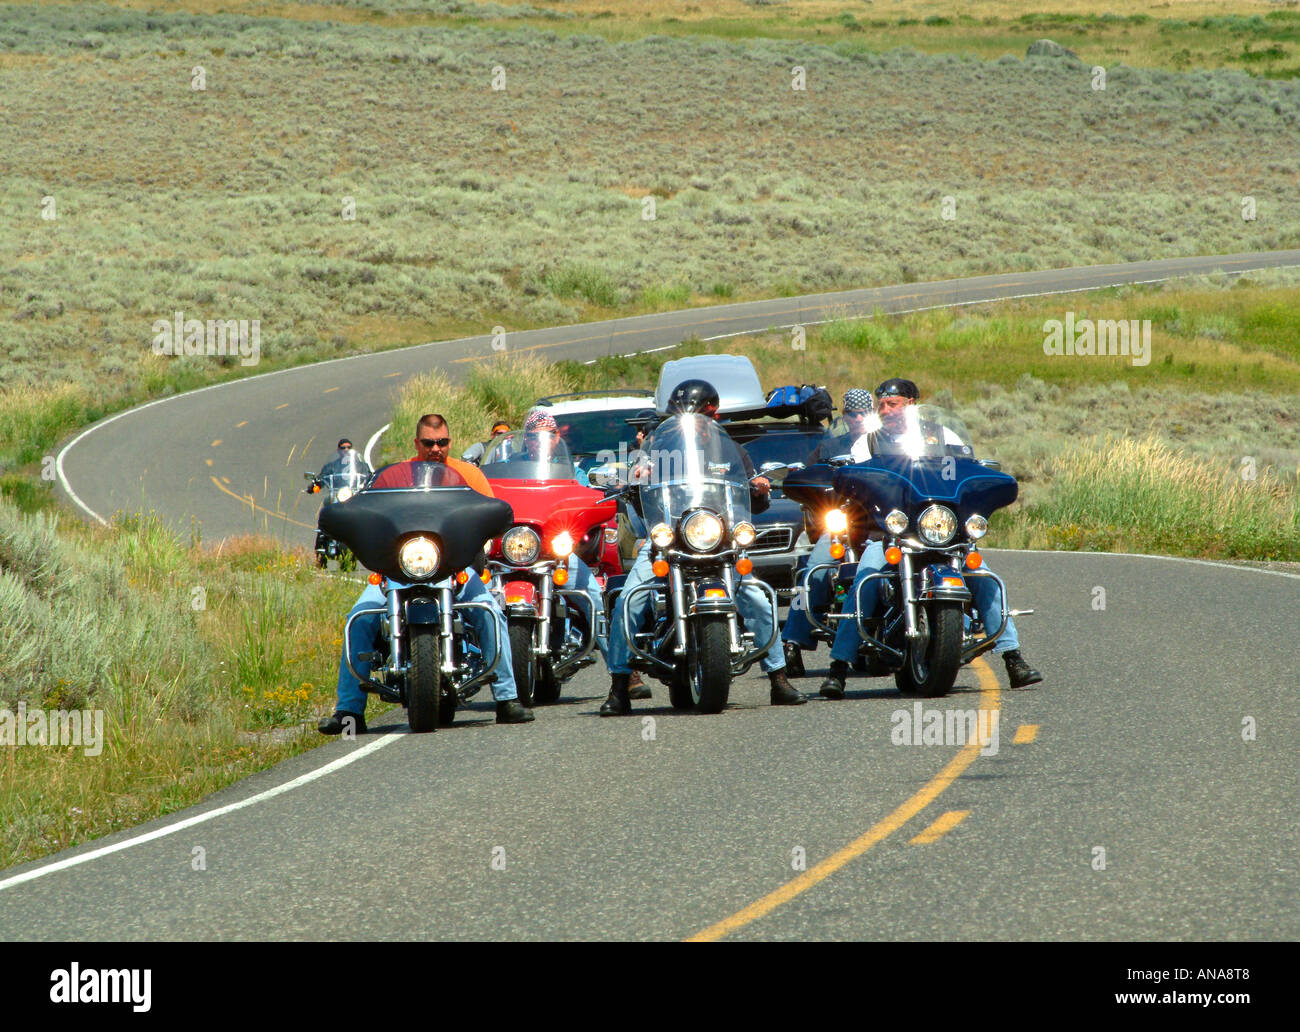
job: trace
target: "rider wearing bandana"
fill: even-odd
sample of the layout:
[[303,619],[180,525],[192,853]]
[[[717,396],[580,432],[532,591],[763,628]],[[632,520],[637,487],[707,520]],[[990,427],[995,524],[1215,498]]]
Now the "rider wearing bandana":
[[[632,589],[654,579],[651,560],[652,542],[647,538],[639,552],[617,601],[611,622],[608,664],[611,676],[610,694],[599,710],[601,716],[623,715],[632,712],[628,689],[631,672],[629,661],[630,650],[624,630],[624,611]],[[720,401],[717,390],[707,380],[685,380],[674,389],[668,403],[669,414],[696,413],[715,419]],[[751,575],[744,575],[737,581],[736,604],[743,622],[758,634],[761,627],[775,627],[776,615],[766,594],[754,585]],[[782,650],[774,644],[758,661],[770,680],[770,701],[772,705],[800,705],[808,700],[791,685],[784,671],[785,662]],[[766,476],[750,480],[750,495],[757,502],[766,501],[771,485]],[[649,594],[641,593],[631,619],[633,627],[640,627],[651,604]],[[748,478],[754,474],[753,462],[744,448],[737,445]]]
[[[880,427],[856,441],[852,451],[855,461],[865,461],[873,455],[897,451],[918,454],[918,445],[933,446],[941,443],[969,450],[950,429],[923,419],[909,427],[904,410],[918,401],[919,391],[915,383],[908,379],[892,378],[880,383],[875,392]],[[862,642],[855,620],[840,620],[831,652],[832,661],[829,674],[820,689],[820,694],[829,699],[844,698],[846,676]],[[1007,624],[992,650],[1003,657],[1011,687],[1020,688],[1041,682],[1044,677],[1023,659],[1013,618],[1008,615]],[[1001,620],[1002,596],[996,581],[987,577],[971,577],[969,585],[974,604],[987,628],[995,628]],[[863,551],[855,581],[845,596],[845,606],[857,597],[858,586],[867,575],[887,569],[882,541],[869,541]],[[880,596],[879,581],[868,581],[862,592],[862,607],[868,617],[876,611]]]

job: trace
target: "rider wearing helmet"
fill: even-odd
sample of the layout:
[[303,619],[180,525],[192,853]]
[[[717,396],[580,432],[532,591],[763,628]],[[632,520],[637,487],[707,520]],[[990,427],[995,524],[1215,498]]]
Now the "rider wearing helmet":
[[[653,579],[650,554],[652,543],[648,538],[640,550],[617,601],[611,622],[608,666],[611,674],[610,695],[600,709],[601,716],[622,715],[631,711],[628,687],[631,671],[629,660],[630,650],[624,630],[624,611],[633,589]],[[720,401],[717,390],[708,381],[690,378],[676,386],[666,406],[670,415],[694,413],[716,419]],[[760,627],[775,627],[776,615],[766,594],[755,585],[751,574],[737,579],[736,602],[742,621],[758,635]],[[798,705],[807,701],[805,696],[793,688],[786,676],[784,654],[777,643],[760,658],[760,667],[769,675],[771,705]],[[750,480],[751,498],[757,503],[766,503],[771,485],[766,476]],[[651,605],[649,593],[639,593],[631,617],[632,627],[640,626]],[[755,473],[752,461],[744,448],[737,445],[749,478]],[[644,479],[648,471],[645,465],[632,472],[633,481]]]

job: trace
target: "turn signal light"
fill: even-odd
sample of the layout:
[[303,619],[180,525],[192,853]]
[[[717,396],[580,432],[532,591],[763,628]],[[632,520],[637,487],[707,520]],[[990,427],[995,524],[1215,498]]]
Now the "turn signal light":
[[313,484],[311,488],[311,493],[319,493],[322,487],[318,484]]
[[830,555],[833,559],[839,559],[844,556],[846,550],[844,544],[839,542],[834,542],[829,549]]
[[468,571],[462,570],[456,574],[456,581],[458,585],[463,585],[467,583],[469,578]]
[[753,562],[747,556],[738,560],[736,564],[737,573],[743,576],[750,573],[753,568]]
[[966,567],[973,570],[982,566],[982,556],[977,551],[972,551],[966,556],[965,563]]
[[492,576],[491,570],[486,567],[480,575],[480,578],[484,584],[490,583]]
[[552,578],[554,583],[558,586],[562,586],[567,583],[569,576],[567,568],[559,567],[553,573]]
[[891,546],[885,550],[885,557],[888,564],[893,565],[897,565],[901,562],[902,554],[901,549],[896,546]]
[[371,572],[368,577],[368,583],[377,586],[381,583],[382,577],[380,574]]
[[669,563],[665,560],[661,559],[655,561],[652,565],[652,570],[656,577],[663,577],[667,575],[669,571]]
[[706,588],[704,592],[704,598],[726,598],[727,596],[726,590],[722,588]]

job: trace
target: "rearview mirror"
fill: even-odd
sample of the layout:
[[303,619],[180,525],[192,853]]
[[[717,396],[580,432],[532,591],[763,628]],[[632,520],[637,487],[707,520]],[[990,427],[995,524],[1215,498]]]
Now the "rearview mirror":
[[1000,471],[1002,467],[1000,461],[989,459],[980,459],[976,461],[982,466],[993,470]]
[[616,466],[610,463],[604,463],[592,467],[587,474],[589,482],[593,487],[606,488],[617,487],[621,485],[622,479]]

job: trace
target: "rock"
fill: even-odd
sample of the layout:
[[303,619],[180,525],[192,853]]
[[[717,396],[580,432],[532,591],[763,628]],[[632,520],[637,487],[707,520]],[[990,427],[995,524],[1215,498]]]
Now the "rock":
[[1034,56],[1067,57],[1078,59],[1076,54],[1067,48],[1049,39],[1040,39],[1030,44],[1026,53],[1027,57]]

